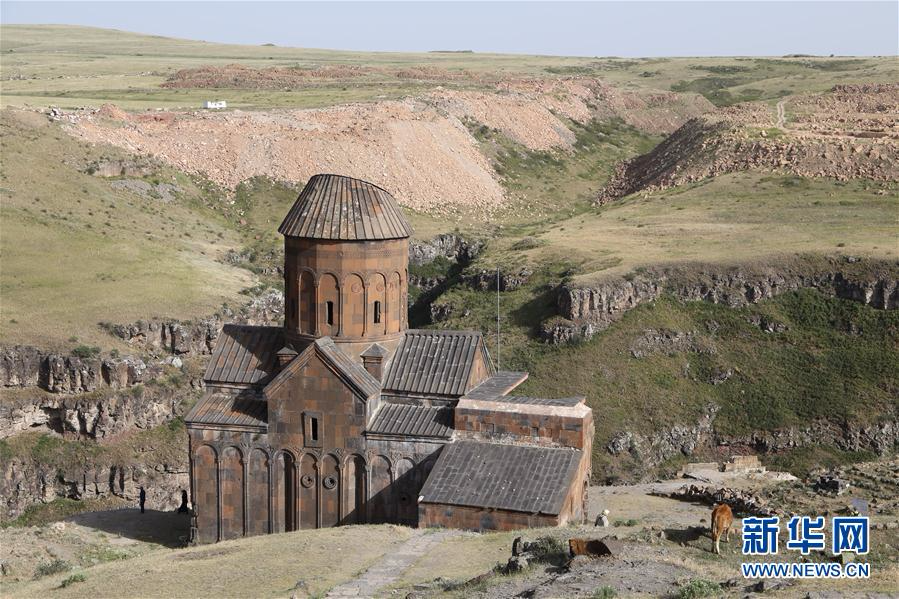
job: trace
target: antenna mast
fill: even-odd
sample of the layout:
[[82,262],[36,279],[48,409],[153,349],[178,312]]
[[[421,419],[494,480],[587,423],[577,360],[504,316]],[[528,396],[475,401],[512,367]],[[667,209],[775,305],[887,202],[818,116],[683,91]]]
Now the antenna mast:
[[497,265],[496,278],[496,333],[497,337],[496,342],[496,351],[497,371],[500,371],[500,269]]

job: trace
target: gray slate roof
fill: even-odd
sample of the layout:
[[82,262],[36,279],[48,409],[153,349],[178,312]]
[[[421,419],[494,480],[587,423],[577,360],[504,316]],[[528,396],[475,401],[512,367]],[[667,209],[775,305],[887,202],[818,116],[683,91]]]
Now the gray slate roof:
[[291,237],[339,240],[376,240],[406,238],[412,234],[412,227],[405,218],[395,200],[387,191],[369,182],[340,175],[318,174],[310,179],[278,229],[281,234]]
[[368,429],[370,433],[424,437],[433,437],[448,438],[452,435],[453,415],[453,409],[449,407],[386,403],[381,406]]
[[189,424],[206,424],[222,426],[255,427],[267,427],[267,403],[253,390],[247,390],[208,391],[191,409],[185,417],[185,422]]
[[526,380],[528,377],[528,372],[503,371],[499,371],[476,387],[466,393],[465,397],[469,399],[486,400],[491,400],[503,396]]
[[392,359],[382,385],[387,394],[406,393],[458,397],[464,395],[468,389],[468,383],[476,356],[481,355],[488,368],[493,369],[480,332],[471,331],[406,330],[406,332]]
[[569,488],[577,471],[582,452],[578,450],[461,441],[445,445],[421,492],[421,502],[507,510],[520,512],[556,515],[561,512]]
[[339,348],[330,337],[322,337],[309,344],[305,350],[282,370],[267,385],[263,391],[269,393],[290,379],[295,373],[309,358],[309,352],[316,352],[328,363],[335,368],[344,381],[357,393],[366,399],[378,394],[380,390],[380,383],[358,362],[352,359]]
[[364,368],[360,362],[351,358],[338,347],[330,337],[323,337],[314,342],[323,355],[331,361],[333,365],[337,366],[364,397],[371,397],[380,393],[381,387],[380,382]]
[[206,382],[240,384],[253,384],[261,382],[275,374],[277,363],[276,353],[284,344],[282,333],[283,329],[279,327],[270,327],[228,324],[224,326],[216,344],[204,375]]

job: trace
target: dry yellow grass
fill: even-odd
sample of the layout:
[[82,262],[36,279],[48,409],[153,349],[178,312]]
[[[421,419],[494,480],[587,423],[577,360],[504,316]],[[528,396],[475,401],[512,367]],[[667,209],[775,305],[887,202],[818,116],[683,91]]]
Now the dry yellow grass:
[[108,181],[82,172],[87,164],[109,148],[90,148],[75,141],[41,115],[6,109],[0,115],[3,158],[0,183],[0,247],[2,258],[0,339],[7,343],[26,343],[47,347],[85,343],[109,348],[114,341],[96,325],[101,321],[124,322],[155,316],[186,318],[210,314],[225,301],[240,302],[239,291],[254,284],[250,272],[223,264],[219,260],[224,252],[239,245],[237,234],[207,214],[177,201],[167,203],[113,188]]
[[337,584],[353,578],[386,553],[390,552],[412,534],[411,529],[390,525],[374,526],[350,526],[256,537],[179,550],[160,550],[133,559],[110,562],[83,570],[85,581],[60,589],[60,582],[73,573],[68,572],[14,585],[4,584],[3,597],[41,597],[50,594],[54,597],[134,598],[139,599],[155,598],[236,597],[288,597],[296,590],[298,596],[319,596]]
[[[847,183],[750,172],[721,176],[701,184],[643,196],[636,195],[556,224],[537,237],[544,244],[525,252],[530,260],[539,262],[547,258],[567,260],[577,266],[583,280],[593,279],[598,275],[622,274],[640,266],[684,262],[734,263],[807,252],[836,253],[889,258],[898,255],[896,228],[899,218],[899,199],[894,185],[856,181]],[[503,242],[510,248],[517,240],[509,238]]]

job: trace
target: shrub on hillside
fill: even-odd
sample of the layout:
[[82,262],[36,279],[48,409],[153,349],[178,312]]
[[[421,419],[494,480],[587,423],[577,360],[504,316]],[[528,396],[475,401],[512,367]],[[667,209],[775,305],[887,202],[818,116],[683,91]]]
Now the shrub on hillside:
[[95,346],[79,345],[71,351],[73,355],[79,358],[86,359],[90,359],[96,357],[100,352],[100,348]]
[[84,582],[86,581],[86,575],[79,573],[70,576],[63,580],[60,585],[60,588],[65,588],[75,583]]
[[38,565],[35,571],[35,578],[52,575],[64,572],[71,569],[71,565],[64,560],[58,558],[49,562],[43,562]]

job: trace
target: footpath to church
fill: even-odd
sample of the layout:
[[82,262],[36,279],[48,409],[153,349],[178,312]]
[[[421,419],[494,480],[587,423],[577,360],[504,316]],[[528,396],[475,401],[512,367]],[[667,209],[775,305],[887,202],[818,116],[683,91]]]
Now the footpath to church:
[[436,532],[420,530],[396,550],[387,554],[357,577],[352,580],[333,588],[325,597],[336,599],[353,597],[358,598],[376,597],[379,591],[390,585],[400,578],[404,572],[433,547],[451,537],[461,535],[464,531],[454,530],[441,530]]

